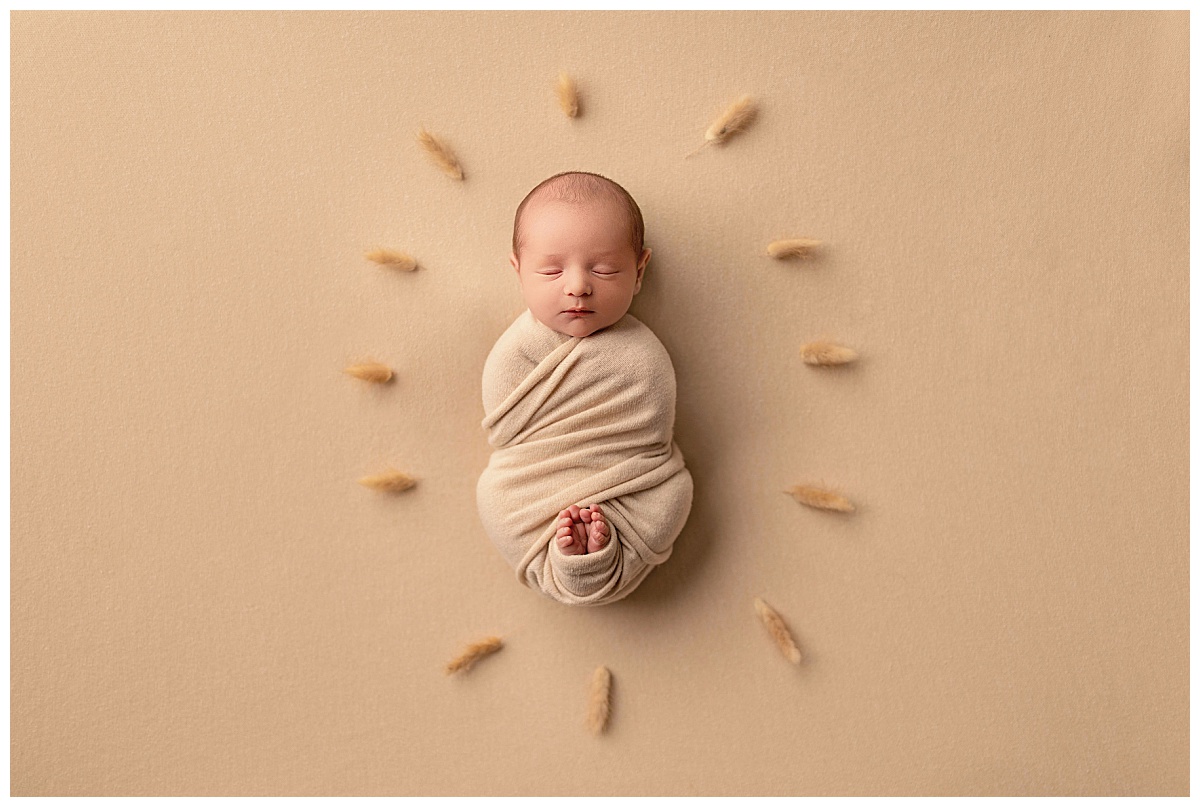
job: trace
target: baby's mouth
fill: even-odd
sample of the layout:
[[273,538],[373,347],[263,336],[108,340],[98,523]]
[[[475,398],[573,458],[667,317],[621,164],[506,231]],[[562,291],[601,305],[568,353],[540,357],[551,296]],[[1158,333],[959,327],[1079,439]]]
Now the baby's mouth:
[[594,313],[590,309],[582,308],[576,308],[572,309],[568,309],[563,313]]

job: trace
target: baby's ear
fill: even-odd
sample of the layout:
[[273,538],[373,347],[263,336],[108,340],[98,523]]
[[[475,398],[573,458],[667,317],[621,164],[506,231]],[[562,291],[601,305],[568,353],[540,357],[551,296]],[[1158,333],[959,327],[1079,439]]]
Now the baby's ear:
[[651,253],[651,249],[647,247],[642,251],[637,268],[637,275],[639,282],[646,268],[650,259]]
[[646,266],[648,264],[651,252],[650,248],[644,248],[637,267],[636,282],[634,293],[638,293],[642,285],[642,281]]
[[509,260],[515,271],[519,274],[519,259],[515,253],[510,253],[510,257]]

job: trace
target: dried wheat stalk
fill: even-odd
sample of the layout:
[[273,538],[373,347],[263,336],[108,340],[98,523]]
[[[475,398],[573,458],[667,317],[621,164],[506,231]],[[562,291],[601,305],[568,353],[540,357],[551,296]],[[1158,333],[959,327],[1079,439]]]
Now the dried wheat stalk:
[[783,491],[789,494],[798,502],[814,508],[839,512],[852,512],[856,509],[848,499],[836,493],[823,488],[810,485],[796,485]]
[[793,664],[799,664],[801,660],[801,654],[782,618],[769,606],[762,599],[755,597],[754,604],[756,611],[784,656]]
[[444,672],[448,675],[460,670],[468,671],[477,660],[498,651],[503,645],[502,639],[493,636],[470,644],[455,658],[446,665]]
[[819,240],[808,238],[780,240],[769,243],[767,249],[768,255],[774,258],[783,259],[794,257],[806,257],[823,243]]
[[746,129],[757,116],[758,108],[751,96],[743,95],[721,114],[706,131],[704,144],[685,156],[690,157],[705,147],[711,144],[722,144],[731,136]]
[[587,716],[587,726],[592,733],[598,735],[606,729],[610,715],[611,695],[611,673],[606,667],[600,666],[595,671],[591,682]]
[[409,475],[395,469],[389,469],[381,473],[362,477],[358,480],[360,484],[377,490],[389,492],[398,492],[406,490],[416,485],[416,480]]
[[418,142],[430,158],[444,173],[453,178],[461,180],[465,177],[457,157],[449,146],[436,136],[421,128],[418,134]]
[[392,370],[384,364],[376,362],[365,362],[346,367],[343,372],[357,378],[374,383],[384,383],[390,380],[393,375]]
[[556,86],[556,92],[560,107],[567,116],[573,118],[578,116],[579,108],[578,92],[575,82],[567,73],[561,71]]
[[364,254],[366,258],[378,264],[402,271],[413,271],[418,267],[414,258],[406,253],[384,248],[377,248]]
[[858,357],[857,352],[851,348],[843,346],[824,340],[818,340],[800,345],[800,353],[803,361],[808,364],[821,366],[846,364],[855,361]]

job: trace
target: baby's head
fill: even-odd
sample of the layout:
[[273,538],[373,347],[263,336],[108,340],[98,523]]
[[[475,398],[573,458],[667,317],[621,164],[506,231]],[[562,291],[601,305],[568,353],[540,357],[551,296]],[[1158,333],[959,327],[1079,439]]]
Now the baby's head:
[[[652,251],[643,244],[644,224],[637,203],[620,185],[600,175],[587,172],[566,172],[554,175],[533,188],[517,208],[510,261],[516,271],[524,300],[533,316],[551,329],[570,336],[585,337],[618,321],[627,312],[633,296],[640,290],[642,277]],[[590,313],[569,313],[572,308],[586,308]]]

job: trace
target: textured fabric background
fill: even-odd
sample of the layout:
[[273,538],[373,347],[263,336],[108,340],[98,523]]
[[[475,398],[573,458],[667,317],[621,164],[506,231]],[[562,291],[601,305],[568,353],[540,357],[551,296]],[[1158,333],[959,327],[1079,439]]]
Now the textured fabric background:
[[[1188,793],[1188,12],[498,13],[70,12],[11,14],[11,756],[14,795],[356,794],[1181,795]],[[695,481],[695,507],[671,559],[626,600],[601,609],[567,609],[515,584],[474,513],[474,484],[490,452],[480,425],[480,372],[490,346],[523,307],[507,256],[514,207],[539,180],[568,168],[600,172],[623,184],[641,204],[653,257],[632,310],[667,346],[679,378],[676,438]],[[743,92],[759,98],[763,112],[744,135],[685,160],[713,119]],[[601,738],[583,730],[587,684],[599,664],[613,670],[613,721]],[[799,668],[782,659],[752,608],[756,595],[782,613],[805,656]],[[801,363],[798,346],[822,335],[861,351],[857,366],[821,370]],[[801,482],[825,483],[857,503],[852,516],[813,511],[782,492]],[[458,150],[466,181],[441,175],[414,143],[422,124]],[[441,670],[465,643],[495,633],[507,646],[456,679]],[[782,263],[764,256],[769,241],[817,237],[829,246],[817,263]],[[412,490],[385,496],[356,482],[391,465],[419,478]],[[422,267],[409,275],[377,268],[362,256],[376,245],[411,251]],[[560,68],[579,81],[582,117],[566,119],[552,96]],[[395,368],[395,382],[375,388],[340,371],[368,357]]]

